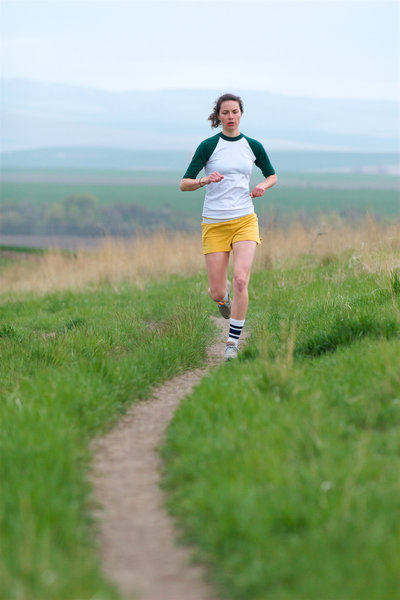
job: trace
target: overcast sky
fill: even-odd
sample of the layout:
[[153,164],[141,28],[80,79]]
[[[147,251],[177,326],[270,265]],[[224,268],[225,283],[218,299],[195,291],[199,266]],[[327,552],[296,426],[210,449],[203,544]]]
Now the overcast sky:
[[151,1],[123,0],[0,0],[1,72],[2,77],[20,77],[43,81],[77,84],[109,90],[188,88],[208,88],[241,92],[246,89],[263,90],[287,94],[319,97],[400,99],[400,2],[387,0],[245,0],[240,1],[214,0]]

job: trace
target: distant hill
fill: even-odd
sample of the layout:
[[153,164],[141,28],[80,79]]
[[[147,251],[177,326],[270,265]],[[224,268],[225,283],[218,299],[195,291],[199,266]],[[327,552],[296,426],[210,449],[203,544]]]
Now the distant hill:
[[[19,79],[2,79],[0,112],[1,152],[43,148],[93,148],[169,152],[176,151],[190,154],[202,139],[213,134],[207,119],[215,99],[222,92],[214,90],[176,90],[109,92],[77,86],[50,84]],[[264,142],[267,148],[274,151],[303,150],[348,152],[395,153],[399,152],[400,116],[398,103],[390,101],[336,100],[304,98],[254,91],[228,90],[242,95],[245,105],[241,129],[248,135]]]

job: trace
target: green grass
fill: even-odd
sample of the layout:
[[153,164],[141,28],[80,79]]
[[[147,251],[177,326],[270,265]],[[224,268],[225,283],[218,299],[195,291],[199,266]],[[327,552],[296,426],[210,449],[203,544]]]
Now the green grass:
[[105,431],[132,402],[148,396],[151,388],[179,372],[199,365],[204,359],[206,348],[214,332],[199,293],[204,287],[204,281],[174,278],[167,282],[149,285],[142,291],[126,286],[118,288],[104,287],[96,291],[54,293],[40,298],[32,295],[18,296],[0,304],[0,486],[0,597],[6,600],[114,600],[118,594],[101,574],[95,539],[95,526],[91,517],[92,508],[88,478],[91,457],[89,449],[90,440]]
[[12,252],[24,253],[33,254],[43,254],[47,251],[46,250],[42,248],[36,248],[29,246],[22,246],[6,245],[0,244],[0,258],[1,256],[1,251]]
[[163,449],[165,465],[164,485],[168,493],[168,506],[182,528],[182,537],[197,546],[197,558],[206,564],[222,598],[234,600],[392,600],[400,596],[400,560],[398,551],[400,540],[400,435],[400,299],[397,275],[355,275],[345,257],[324,267],[314,265],[308,258],[296,269],[254,273],[249,318],[252,335],[238,362],[227,364],[204,379],[192,395],[182,403],[169,427]]
[[[209,373],[179,407],[168,430],[162,450],[168,505],[182,529],[182,537],[195,545],[197,559],[205,563],[221,598],[242,600],[393,600],[399,596],[400,495],[399,490],[400,446],[400,273],[355,273],[354,262],[345,254],[322,265],[314,256],[300,259],[297,266],[253,273],[248,321],[251,337],[237,362],[225,364]],[[59,292],[40,297],[29,295],[3,296],[0,311],[0,597],[9,600],[118,600],[117,592],[101,573],[89,485],[90,441],[107,430],[133,401],[147,397],[152,387],[179,372],[201,364],[214,331],[208,316],[213,307],[205,293],[205,276],[190,279],[174,278],[138,290],[126,284],[81,292]]]

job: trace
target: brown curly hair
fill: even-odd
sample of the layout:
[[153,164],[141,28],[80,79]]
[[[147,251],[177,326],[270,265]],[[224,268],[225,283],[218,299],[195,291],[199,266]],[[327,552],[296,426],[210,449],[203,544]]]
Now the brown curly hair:
[[241,111],[243,114],[243,104],[242,99],[238,96],[228,93],[222,95],[216,100],[214,105],[213,112],[209,115],[208,120],[211,121],[211,128],[217,128],[221,122],[218,116],[221,106],[222,102],[227,101],[234,101],[238,102]]

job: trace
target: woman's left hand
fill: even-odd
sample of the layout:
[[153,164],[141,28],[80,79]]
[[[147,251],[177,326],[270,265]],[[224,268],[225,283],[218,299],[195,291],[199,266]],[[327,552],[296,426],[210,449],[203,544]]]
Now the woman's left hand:
[[250,195],[252,198],[264,196],[265,190],[262,186],[258,185],[254,187],[250,194]]

